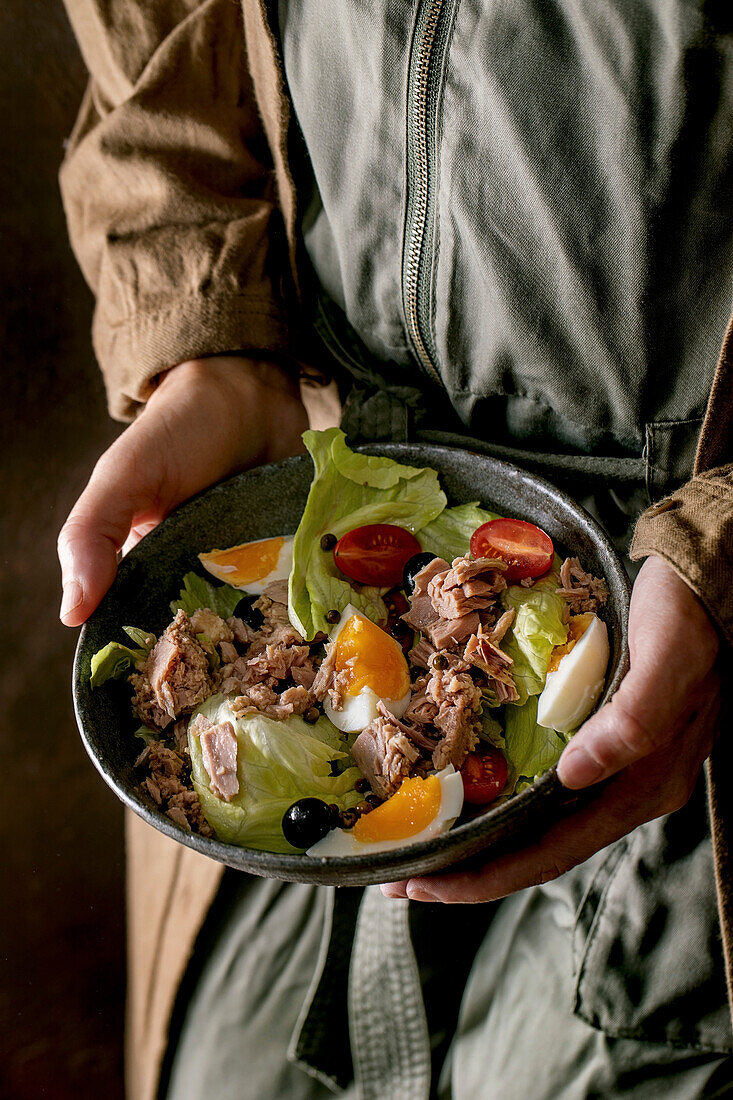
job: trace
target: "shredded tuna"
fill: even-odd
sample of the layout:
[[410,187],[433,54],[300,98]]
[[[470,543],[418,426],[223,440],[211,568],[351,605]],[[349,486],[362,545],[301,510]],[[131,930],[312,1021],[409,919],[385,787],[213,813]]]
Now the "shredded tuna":
[[241,619],[232,615],[227,621],[227,624],[232,631],[234,640],[242,646],[246,646],[250,645],[256,636],[256,632],[251,628]]
[[[302,645],[304,640],[301,636],[292,626],[289,619],[287,603],[287,590],[277,586],[285,582],[273,582],[266,591],[252,606],[263,614],[263,623],[258,634],[269,644],[293,645]],[[284,596],[284,602],[279,599],[273,599],[272,596]]]
[[417,631],[430,634],[430,628],[439,621],[439,616],[432,603],[428,589],[430,582],[437,576],[448,571],[450,567],[446,561],[440,558],[435,558],[416,574],[414,580],[414,587],[410,600],[410,608],[409,612],[401,616],[402,620]]
[[419,759],[419,752],[392,714],[383,710],[358,736],[352,748],[352,755],[361,772],[369,782],[373,792],[383,798],[387,798],[397,790],[403,780],[413,774],[413,766]]
[[435,668],[434,661],[425,688],[426,699],[438,707],[432,722],[442,736],[433,753],[433,764],[437,771],[450,763],[459,768],[478,740],[478,714],[481,704],[481,690],[471,677],[469,666],[465,661],[443,654],[449,661],[448,667],[444,669]]
[[438,574],[429,582],[428,589],[435,611],[444,619],[456,619],[464,617],[468,612],[488,608],[494,601],[497,593],[507,586],[503,574],[506,569],[505,563],[495,559],[484,558],[473,561],[465,557],[455,559],[451,567],[447,572]]
[[493,626],[486,632],[486,636],[493,645],[499,645],[503,638],[514,622],[516,611],[512,608],[502,614]]
[[491,641],[489,635],[481,633],[470,638],[464,650],[464,659],[470,664],[480,669],[486,673],[490,690],[494,691],[500,702],[509,702],[520,698],[511,672],[513,664],[512,658]]
[[556,588],[556,593],[564,598],[568,603],[573,613],[596,612],[606,601],[608,597],[608,589],[604,579],[594,576],[583,570],[578,559],[574,557],[567,557],[560,570],[560,579],[561,587]]
[[225,641],[222,641],[219,646],[222,662],[230,664],[236,661],[239,655],[239,653],[235,645]]
[[[173,820],[182,827],[205,836],[213,836],[213,831],[205,820],[196,791],[192,790],[187,750],[185,755],[176,751],[161,741],[151,741],[143,750],[135,762],[135,767],[145,768],[149,773],[142,782],[143,787],[155,802]],[[179,722],[175,730],[177,743],[179,739]]]
[[153,724],[162,729],[181,714],[189,712],[211,693],[212,685],[206,653],[196,639],[190,620],[183,610],[179,610],[174,620],[163,633],[146,660],[142,673],[129,677],[135,691],[133,707],[143,722]]
[[227,721],[214,725],[200,713],[193,722],[192,731],[200,740],[203,764],[209,778],[209,786],[212,793],[217,797],[227,802],[231,801],[239,792],[239,783],[237,775],[237,739],[231,722]]
[[283,720],[294,714],[298,715],[304,713],[312,704],[312,695],[304,686],[295,686],[287,689],[279,696],[267,685],[261,684],[250,687],[246,693],[234,699],[231,704],[233,710],[240,715],[258,713],[277,720]]
[[459,646],[469,638],[480,626],[479,612],[471,611],[466,614],[454,619],[439,619],[433,626],[430,632],[431,641],[436,648],[441,650]]
[[336,645],[334,641],[326,645],[326,655],[315,677],[311,688],[311,692],[316,700],[321,701],[328,695],[332,706],[334,710],[341,710],[343,706],[343,698],[348,685],[348,676],[344,670],[336,671]]
[[206,634],[216,646],[222,643],[231,643],[234,637],[232,629],[223,619],[208,609],[197,609],[192,615],[190,620],[193,633],[197,635],[201,633]]
[[416,643],[411,649],[408,654],[408,661],[413,667],[427,669],[429,665],[430,658],[437,652],[435,648],[429,640],[421,636]]

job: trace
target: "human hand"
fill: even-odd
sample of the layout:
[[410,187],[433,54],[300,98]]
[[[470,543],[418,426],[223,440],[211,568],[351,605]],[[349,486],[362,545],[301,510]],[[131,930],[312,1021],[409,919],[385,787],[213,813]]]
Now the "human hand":
[[646,821],[681,808],[691,795],[703,763],[712,748],[719,707],[720,680],[714,666],[718,650],[718,637],[703,607],[686,583],[661,558],[649,557],[640,570],[632,592],[629,627],[630,669],[612,700],[586,722],[565,749],[558,766],[559,778],[567,788],[580,789],[612,776],[595,802],[555,825],[533,845],[468,871],[458,871],[384,885],[381,890],[386,896],[452,903],[483,902],[498,899],[518,890],[554,879]]
[[88,618],[114,580],[119,549],[129,549],[179,503],[218,480],[252,465],[278,460],[303,450],[301,435],[308,425],[297,382],[277,365],[234,355],[188,361],[166,372],[140,415],[99,459],[88,484],[62,527],[58,542],[64,592],[60,615],[65,626],[78,626]]

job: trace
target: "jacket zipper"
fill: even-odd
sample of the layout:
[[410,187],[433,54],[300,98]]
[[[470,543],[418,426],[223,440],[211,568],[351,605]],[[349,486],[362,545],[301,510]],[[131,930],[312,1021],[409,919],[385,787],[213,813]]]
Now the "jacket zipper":
[[408,69],[406,158],[407,196],[403,250],[402,283],[403,305],[409,339],[419,362],[436,383],[443,384],[436,366],[436,355],[431,333],[431,258],[433,251],[435,199],[436,122],[442,63],[447,45],[453,0],[420,0]]

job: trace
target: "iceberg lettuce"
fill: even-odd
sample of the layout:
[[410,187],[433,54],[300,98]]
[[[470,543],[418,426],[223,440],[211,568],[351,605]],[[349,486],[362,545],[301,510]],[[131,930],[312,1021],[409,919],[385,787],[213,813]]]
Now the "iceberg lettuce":
[[519,585],[509,587],[503,591],[501,597],[503,605],[508,609],[513,608],[517,614],[502,643],[502,648],[514,661],[512,671],[519,695],[516,706],[524,706],[529,696],[538,695],[544,687],[550,655],[554,646],[564,644],[567,638],[567,626],[563,620],[564,600],[554,592],[559,584],[554,572],[538,581],[530,589]]
[[491,520],[499,518],[498,514],[484,510],[477,501],[444,509],[440,515],[420,530],[418,538],[424,550],[431,552],[451,563],[454,558],[468,554],[471,536],[478,527]]
[[225,584],[214,586],[192,571],[184,576],[182,589],[177,600],[171,601],[170,606],[171,612],[174,616],[180,608],[189,616],[199,609],[208,609],[225,619],[233,615],[236,607],[246,593]]
[[293,544],[293,565],[289,580],[289,614],[291,622],[304,638],[311,639],[319,630],[327,633],[330,628],[324,616],[329,609],[341,611],[350,602],[374,622],[387,617],[379,589],[367,587],[357,590],[339,573],[330,552],[321,550],[320,539],[327,532],[339,537],[353,529],[366,524],[392,523],[417,533],[445,509],[446,499],[434,470],[407,466],[390,459],[353,452],[346,444],[344,433],[337,427],[323,431],[305,431],[303,439],[316,467],[309,495]]
[[532,783],[557,762],[568,740],[565,736],[537,724],[537,696],[532,696],[522,707],[508,706],[504,707],[505,729],[505,750],[510,769],[516,776],[515,792],[520,791]]
[[215,695],[206,700],[193,714],[202,714],[214,723],[229,721],[234,728],[238,746],[237,766],[240,793],[229,803],[212,794],[203,761],[199,737],[194,736],[189,722],[188,741],[192,764],[192,779],[206,818],[221,841],[260,850],[287,853],[297,852],[284,838],[281,826],[283,814],[294,801],[304,797],[318,797],[343,809],[355,806],[363,797],[354,788],[361,774],[355,766],[350,766],[336,776],[332,775],[331,761],[349,759],[345,741],[326,717],[311,726],[297,715],[280,722],[257,713],[237,717],[225,696]]

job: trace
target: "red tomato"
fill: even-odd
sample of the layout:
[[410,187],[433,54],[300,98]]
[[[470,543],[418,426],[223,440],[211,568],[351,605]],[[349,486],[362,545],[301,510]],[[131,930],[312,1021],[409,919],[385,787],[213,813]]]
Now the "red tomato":
[[477,752],[469,753],[460,770],[464,787],[464,798],[466,802],[475,805],[486,805],[495,800],[505,788],[508,775],[508,767],[505,755],[497,748],[490,747]]
[[534,524],[514,518],[500,518],[486,523],[479,527],[471,537],[470,552],[475,559],[483,557],[496,557],[506,562],[508,566],[505,576],[509,584],[523,579],[539,577],[551,568],[554,556],[553,542],[548,535]]
[[375,524],[358,527],[341,537],[333,551],[335,564],[346,576],[358,582],[371,585],[392,587],[401,584],[404,565],[414,555],[421,552],[421,547],[414,535],[399,526],[388,524]]

